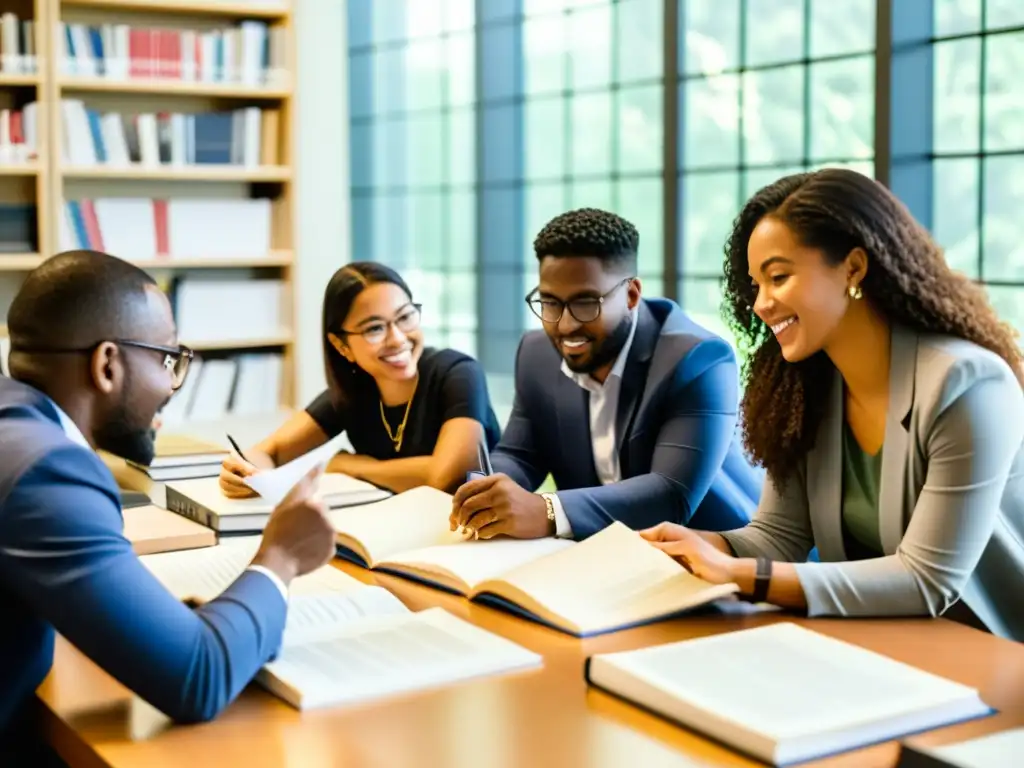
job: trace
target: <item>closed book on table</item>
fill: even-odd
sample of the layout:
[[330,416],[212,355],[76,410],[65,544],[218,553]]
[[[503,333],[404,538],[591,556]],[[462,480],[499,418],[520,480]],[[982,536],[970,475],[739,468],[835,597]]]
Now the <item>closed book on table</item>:
[[990,714],[993,710],[983,702],[977,690],[787,621],[775,624],[630,651],[591,655],[583,671],[588,683],[775,766],[801,763]]

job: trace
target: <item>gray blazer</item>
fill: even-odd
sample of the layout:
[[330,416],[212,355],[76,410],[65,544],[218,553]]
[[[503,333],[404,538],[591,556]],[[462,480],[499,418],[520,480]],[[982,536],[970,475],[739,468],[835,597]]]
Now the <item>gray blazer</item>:
[[[829,406],[821,424],[815,446],[781,494],[766,480],[758,511],[748,526],[724,534],[739,557],[763,556],[794,563],[807,600],[809,615],[870,616],[942,615],[960,599],[995,634],[1024,642],[1024,395],[1011,369],[1001,358],[975,344],[952,337],[919,334],[905,328],[895,328],[892,335],[889,408],[882,459],[879,506],[882,558],[846,562],[841,522],[843,397],[842,377],[835,374]],[[812,546],[817,546],[822,563],[805,562]]]

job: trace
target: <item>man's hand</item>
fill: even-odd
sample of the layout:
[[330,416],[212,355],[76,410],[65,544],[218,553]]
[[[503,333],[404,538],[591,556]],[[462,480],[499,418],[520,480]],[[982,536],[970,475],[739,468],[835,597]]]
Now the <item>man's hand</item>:
[[253,563],[264,566],[275,572],[287,584],[294,578],[310,572],[329,562],[335,553],[335,530],[326,516],[325,506],[313,497],[323,470],[323,466],[317,466],[297,484],[271,514],[264,531],[261,544]]
[[482,539],[488,539],[500,535],[523,539],[538,538],[554,535],[553,524],[548,521],[546,503],[542,497],[522,488],[506,475],[497,474],[472,480],[460,487],[454,496],[450,524],[450,530],[465,529]]
[[219,486],[225,496],[229,498],[247,498],[256,496],[256,492],[243,482],[243,478],[253,475],[260,471],[255,465],[241,459],[233,451],[223,460],[219,480]]
[[736,566],[740,560],[722,552],[696,532],[677,524],[664,522],[654,527],[639,532],[640,536],[646,540],[653,546],[670,555],[697,577],[714,584],[734,583],[736,579]]

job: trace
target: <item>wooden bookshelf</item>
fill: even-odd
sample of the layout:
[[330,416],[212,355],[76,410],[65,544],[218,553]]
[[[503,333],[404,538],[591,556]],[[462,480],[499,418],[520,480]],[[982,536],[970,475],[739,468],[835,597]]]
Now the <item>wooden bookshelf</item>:
[[[0,71],[0,108],[20,107],[29,102],[36,102],[37,154],[24,162],[6,162],[0,154],[0,202],[35,203],[37,243],[24,253],[0,253],[0,277],[8,300],[24,275],[67,244],[64,201],[128,198],[165,200],[183,198],[270,198],[270,249],[265,253],[210,251],[149,257],[113,252],[152,273],[162,284],[181,275],[200,278],[205,274],[247,280],[259,277],[280,280],[285,287],[278,332],[253,339],[220,338],[193,346],[218,358],[255,351],[279,352],[283,357],[278,408],[293,408],[296,390],[293,330],[295,326],[293,270],[296,258],[293,223],[294,187],[293,113],[295,48],[291,0],[256,2],[216,0],[9,0],[3,8],[35,22],[35,71]],[[64,99],[78,101],[100,114],[196,114],[257,108],[278,112],[273,138],[263,138],[259,159],[276,154],[275,163],[191,164],[162,160],[156,163],[82,164],[67,161]],[[62,59],[69,48],[60,23],[91,26],[118,25],[155,30],[191,30],[198,37],[249,21],[266,24],[283,43],[284,57],[267,84],[244,77],[179,79],[166,76],[167,53],[164,47],[152,67],[159,76],[144,77],[135,71],[105,75],[103,71],[84,73],[82,66],[69,67]],[[191,66],[183,55],[170,72]]]

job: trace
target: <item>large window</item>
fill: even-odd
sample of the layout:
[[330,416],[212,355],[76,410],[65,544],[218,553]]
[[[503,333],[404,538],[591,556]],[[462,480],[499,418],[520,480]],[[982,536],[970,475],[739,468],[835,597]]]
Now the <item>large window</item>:
[[1024,0],[350,0],[353,243],[355,257],[383,260],[404,270],[424,302],[432,342],[475,350],[490,375],[511,373],[521,332],[539,324],[522,300],[538,275],[531,242],[546,221],[571,207],[594,206],[612,209],[635,222],[641,233],[640,268],[646,294],[675,297],[695,319],[729,337],[720,313],[723,246],[736,213],[755,190],[787,173],[827,166],[853,167],[888,184],[946,249],[951,265],[986,283],[1002,315],[1024,330],[1024,151]]
[[353,259],[381,261],[399,270],[424,306],[423,323],[433,345],[454,347],[476,354],[476,306],[475,123],[476,115],[474,11],[473,0],[421,2],[350,0],[349,7],[351,179]]
[[723,250],[733,219],[745,200],[763,186],[787,174],[823,166],[848,166],[870,175],[873,170],[873,120],[875,0],[680,0],[679,107],[679,300],[697,321],[728,336],[720,315]]
[[[525,206],[522,286],[528,291],[537,281],[537,266],[532,250],[532,241],[546,221],[569,209],[590,206],[615,211],[632,221],[640,232],[639,272],[648,295],[663,294],[663,233],[662,188],[663,121],[662,108],[662,0],[525,0],[522,24],[524,152],[523,170]],[[524,304],[521,309],[526,326],[539,326],[539,322]]]
[[1002,316],[1024,330],[1024,227],[1021,222],[1024,208],[1024,2],[1017,0],[934,0],[934,63],[933,204],[932,229],[954,267],[989,285],[989,293]]

